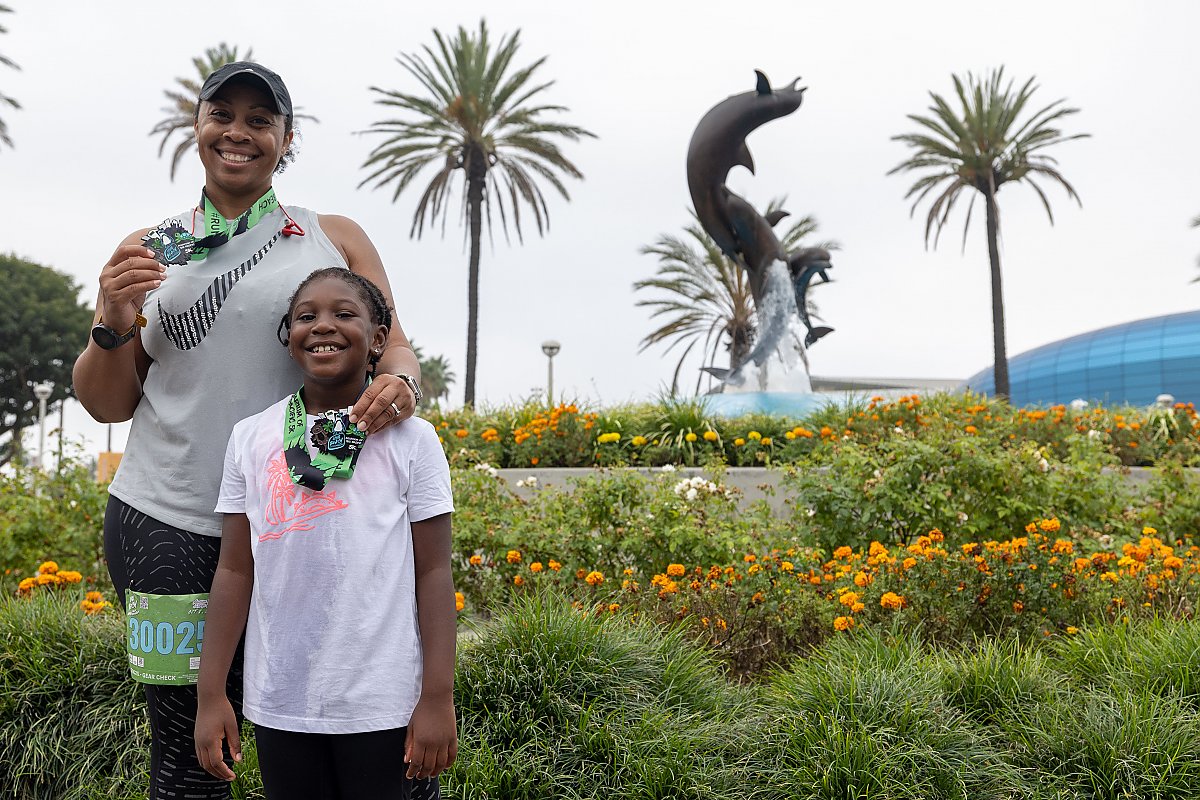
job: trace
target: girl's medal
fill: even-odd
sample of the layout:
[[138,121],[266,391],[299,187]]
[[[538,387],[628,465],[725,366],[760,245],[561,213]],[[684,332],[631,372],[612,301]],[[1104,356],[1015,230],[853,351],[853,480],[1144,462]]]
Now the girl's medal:
[[321,414],[308,432],[311,445],[318,453],[312,457],[305,445],[306,412],[300,390],[290,397],[285,413],[284,432],[284,453],[292,482],[316,491],[322,490],[330,478],[348,479],[352,476],[357,459],[365,443],[367,434],[350,423],[347,411],[329,411]]

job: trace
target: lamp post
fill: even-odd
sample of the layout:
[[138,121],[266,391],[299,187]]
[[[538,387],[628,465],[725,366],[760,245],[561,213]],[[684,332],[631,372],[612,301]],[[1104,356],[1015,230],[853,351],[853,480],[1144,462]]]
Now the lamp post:
[[44,469],[45,424],[46,402],[52,392],[52,386],[47,383],[39,383],[34,385],[33,390],[34,395],[39,403],[39,416],[38,414],[39,428],[38,470]]
[[559,342],[555,340],[547,340],[542,343],[541,348],[543,352],[548,358],[547,407],[553,408],[553,357],[560,352],[561,346]]

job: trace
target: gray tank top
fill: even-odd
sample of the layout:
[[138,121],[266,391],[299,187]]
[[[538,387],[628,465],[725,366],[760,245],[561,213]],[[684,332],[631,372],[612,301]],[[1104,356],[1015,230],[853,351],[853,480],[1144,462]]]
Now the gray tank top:
[[[302,377],[275,334],[295,287],[314,269],[348,265],[320,227],[315,212],[287,205],[287,212],[305,232],[305,236],[281,236],[287,217],[278,208],[251,229],[210,252],[205,260],[170,267],[166,281],[148,296],[143,312],[148,322],[140,337],[152,361],[143,388],[143,395],[135,411],[126,450],[109,492],[154,519],[200,535],[221,535],[221,516],[215,513],[227,442],[235,422],[261,411],[300,387]],[[191,210],[175,218],[187,230],[194,229]]]

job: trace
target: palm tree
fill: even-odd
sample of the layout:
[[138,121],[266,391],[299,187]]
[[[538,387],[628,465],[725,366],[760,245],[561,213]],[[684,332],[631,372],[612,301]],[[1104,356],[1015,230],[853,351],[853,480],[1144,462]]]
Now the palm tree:
[[[1058,170],[1056,160],[1043,152],[1048,148],[1089,134],[1065,135],[1055,124],[1079,109],[1064,107],[1062,98],[1018,121],[1037,87],[1032,77],[1014,93],[1014,82],[1003,83],[1003,66],[984,79],[968,73],[965,83],[956,75],[952,76],[960,107],[956,112],[940,95],[931,92],[930,116],[907,115],[925,131],[891,137],[912,147],[913,155],[887,173],[923,172],[904,197],[914,198],[910,214],[935,190],[939,191],[928,210],[924,235],[927,248],[932,234],[934,249],[954,206],[964,190],[973,189],[984,197],[991,280],[994,348],[995,395],[1006,398],[1010,395],[998,242],[1000,225],[996,194],[1006,182],[1025,182],[1033,188],[1053,225],[1053,215],[1047,196],[1034,178],[1038,176],[1062,186],[1069,197],[1082,205],[1073,187]],[[963,229],[963,250],[974,204],[977,196],[972,194]]]
[[580,127],[545,120],[545,114],[567,111],[566,107],[532,102],[554,82],[533,83],[533,77],[545,57],[522,69],[511,66],[519,46],[519,30],[505,37],[494,48],[483,20],[473,35],[460,26],[455,37],[449,39],[434,29],[437,50],[424,46],[424,54],[402,54],[396,61],[419,83],[422,94],[371,87],[380,97],[375,101],[406,116],[375,122],[368,132],[386,135],[362,166],[373,171],[359,186],[374,182],[375,189],[394,182],[393,203],[426,166],[437,168],[418,201],[409,235],[420,239],[428,219],[431,224],[441,217],[443,236],[456,176],[463,172],[461,210],[467,218],[469,242],[468,311],[465,405],[474,404],[477,349],[480,242],[485,211],[490,236],[494,210],[507,241],[509,222],[522,242],[521,207],[528,207],[540,236],[548,229],[550,215],[538,180],[547,182],[565,199],[570,199],[559,174],[582,179],[580,171],[562,154],[554,140],[557,136],[572,141],[595,135]]
[[410,340],[410,345],[417,359],[421,374],[421,385],[425,396],[431,400],[436,400],[449,396],[449,385],[454,382],[456,377],[445,357],[441,355],[427,357],[420,346],[416,344],[415,340]]
[[[12,141],[7,132],[7,125],[1,117],[0,120],[0,142],[2,142],[10,147],[14,146]],[[20,109],[21,107],[17,100],[0,92],[0,106],[7,106],[14,109]],[[17,70],[21,69],[18,65],[10,59],[2,54],[0,54],[0,64]],[[12,13],[12,9],[4,5],[0,5],[0,13]],[[0,25],[0,34],[7,33],[7,29]]]
[[434,357],[420,360],[421,374],[421,382],[429,399],[436,401],[449,398],[450,386],[456,379],[455,373],[451,370],[449,362],[442,354]]
[[[640,249],[641,254],[658,256],[659,264],[655,277],[634,282],[634,290],[653,289],[667,294],[637,301],[636,305],[653,308],[651,319],[663,317],[665,321],[641,341],[639,353],[656,344],[667,342],[666,352],[683,347],[673,374],[671,394],[678,394],[679,378],[684,362],[699,343],[705,366],[715,366],[718,353],[722,346],[729,352],[729,368],[732,372],[742,365],[752,350],[757,328],[756,311],[746,272],[733,260],[725,256],[717,245],[700,226],[693,213],[693,223],[684,228],[686,237],[663,235],[653,244]],[[780,239],[786,251],[797,249],[805,237],[815,234],[818,224],[813,216],[804,216],[791,225]],[[781,207],[783,200],[773,200],[768,209],[768,215]],[[836,249],[836,243],[821,243],[827,249]],[[700,373],[695,390],[698,394],[703,377]]]
[[[231,48],[223,42],[216,47],[207,49],[204,56],[191,59],[197,71],[197,78],[177,78],[176,82],[183,90],[163,90],[170,104],[162,110],[169,115],[153,128],[150,135],[162,134],[158,155],[162,157],[168,142],[175,133],[179,133],[182,138],[175,147],[171,160],[170,177],[173,182],[180,160],[195,145],[194,128],[197,112],[196,100],[203,83],[211,73],[225,64],[241,60],[253,60],[252,48],[240,55],[236,46]],[[316,122],[316,117],[299,113],[297,108],[292,120],[305,119]]]

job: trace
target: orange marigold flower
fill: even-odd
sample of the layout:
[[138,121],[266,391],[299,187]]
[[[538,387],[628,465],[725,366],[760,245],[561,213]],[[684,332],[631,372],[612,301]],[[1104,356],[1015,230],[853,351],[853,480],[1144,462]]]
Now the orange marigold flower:
[[781,571],[788,572],[792,572],[794,569],[794,564],[791,562],[785,560],[780,563],[780,567]]
[[1180,557],[1171,555],[1163,560],[1163,566],[1168,569],[1172,569],[1177,570],[1182,568],[1184,564],[1183,560]]
[[944,533],[939,529],[935,528],[930,531],[929,536],[930,541],[936,543],[941,543],[945,539]]
[[469,431],[465,429],[458,429],[454,434],[460,439],[469,437]]
[[56,585],[61,582],[57,575],[53,574],[39,574],[36,578],[36,582],[38,586],[52,585]]
[[873,582],[874,578],[863,571],[859,571],[854,576],[853,581],[857,587],[863,588],[869,585]]
[[744,555],[743,559],[745,563],[752,563],[757,560],[757,556],[754,554],[748,554],[750,553]]
[[848,558],[854,553],[851,547],[843,545],[837,548],[833,552],[833,557],[836,559],[841,559]]
[[905,602],[904,597],[890,591],[881,596],[880,603],[881,607],[891,610],[899,610],[904,606]]
[[29,592],[36,583],[36,579],[32,577],[28,577],[21,580],[18,586],[18,590],[23,593]]
[[840,596],[839,601],[842,605],[851,606],[860,601],[860,595],[854,592],[848,591]]
[[760,604],[765,602],[765,595],[761,592],[756,592],[752,595],[751,602],[753,604]]
[[535,573],[539,573],[543,570],[543,566],[541,562],[532,562],[529,568],[531,572]]
[[1058,532],[1061,528],[1061,523],[1056,517],[1054,518],[1040,520],[1038,524],[1039,529],[1044,532]]
[[964,430],[968,434],[975,434],[978,432],[977,428],[973,425],[967,425]]
[[615,614],[621,608],[620,604],[616,603],[611,603],[608,607],[608,612],[611,614]]
[[522,553],[518,550],[508,550],[506,556],[506,561],[511,564],[520,563],[522,559]]
[[849,616],[840,616],[835,619],[833,624],[836,631],[847,631],[851,629],[855,626],[855,621],[853,617]]
[[604,582],[604,578],[603,574],[597,571],[593,571],[586,574],[585,580],[589,585],[596,586]]
[[1024,609],[1024,604],[1020,601],[1014,601],[1012,604],[1013,612],[1020,614]]
[[52,575],[58,572],[59,566],[55,561],[45,561],[38,568],[38,573],[46,575]]
[[683,564],[672,563],[667,567],[666,574],[672,577],[679,577],[685,575],[686,570]]
[[525,582],[523,577],[519,575],[513,577],[513,581],[514,585],[518,586],[522,586]]
[[86,593],[85,598],[88,602],[97,603],[101,602],[104,600],[102,592],[97,591],[90,591]]
[[465,599],[464,595],[460,592],[455,592],[455,603],[456,611],[460,612],[464,610],[465,606]]
[[917,562],[916,558],[910,557],[904,559],[902,563],[902,567],[906,570],[910,569],[915,566]]
[[82,574],[76,571],[71,571],[65,570],[57,573],[57,577],[63,582],[68,583],[77,583],[81,582],[83,577]]
[[480,566],[483,562],[482,556],[478,554],[474,554],[469,557],[469,564],[472,566]]
[[877,558],[886,555],[890,552],[887,547],[878,541],[872,541],[869,547],[868,555]]
[[1030,522],[1024,527],[1025,532],[1031,534],[1037,532],[1038,526],[1037,522]]
[[532,466],[537,466],[540,460],[539,458],[535,456],[536,457],[531,457],[530,462]]

